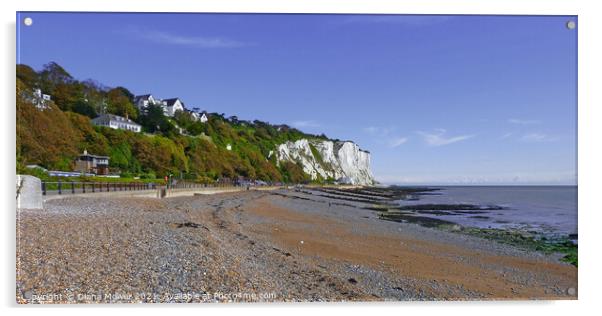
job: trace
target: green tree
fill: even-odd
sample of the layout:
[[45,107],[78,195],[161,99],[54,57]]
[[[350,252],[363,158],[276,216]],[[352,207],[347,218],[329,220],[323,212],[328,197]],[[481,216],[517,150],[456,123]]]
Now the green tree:
[[39,84],[39,77],[38,73],[33,70],[30,66],[22,64],[17,64],[16,69],[17,78],[21,80],[22,83],[29,87],[33,88],[37,88]]
[[83,93],[81,85],[74,83],[60,83],[55,86],[54,91],[52,97],[53,101],[58,105],[61,110],[66,111],[73,111],[76,106],[77,102],[85,102]]
[[123,88],[119,87],[118,88],[114,88],[108,91],[107,96],[107,112],[121,116],[128,117],[132,119],[136,119],[138,115],[138,111],[132,102],[129,95],[124,91],[128,90]]
[[[146,178],[162,177],[167,174],[183,174],[189,179],[206,182],[214,181],[221,177],[235,178],[240,176],[269,181],[285,181],[291,183],[303,183],[311,180],[298,163],[283,161],[278,162],[273,152],[279,144],[304,138],[311,139],[326,139],[325,135],[310,135],[285,125],[275,125],[257,120],[252,122],[239,120],[234,116],[228,121],[223,113],[211,113],[209,121],[205,123],[195,122],[188,112],[177,112],[174,118],[165,117],[162,106],[151,105],[144,112],[139,113],[133,102],[133,94],[124,87],[108,88],[93,80],[75,81],[68,72],[56,63],[48,63],[38,74],[28,65],[17,65],[17,167],[20,171],[26,164],[39,164],[49,169],[72,170],[74,159],[84,150],[94,154],[110,156],[110,164],[113,171],[119,170],[125,174],[136,174]],[[108,112],[135,119],[144,126],[144,131],[157,134],[150,135],[92,125],[90,119],[100,113]],[[48,102],[48,109],[39,109],[30,103],[31,90],[40,87],[44,93],[51,94],[53,101]],[[206,134],[201,136],[180,135],[175,128],[175,124],[186,129],[190,135]],[[325,163],[313,145],[311,151],[321,165]],[[228,144],[233,145],[231,150],[225,149]]]
[[16,119],[17,125],[16,133],[17,161],[19,165],[36,164],[43,166],[49,169],[70,170],[73,159],[78,155],[78,145],[82,140],[80,134],[74,129],[65,112],[59,110],[52,102],[48,104],[49,108],[43,111],[39,110],[32,104],[22,97],[22,91],[32,89],[26,85],[19,79],[17,79],[17,115]]
[[97,115],[96,109],[89,103],[83,100],[79,100],[77,101],[76,101],[73,107],[72,111],[89,117],[94,119]]
[[164,114],[163,109],[160,105],[150,104],[138,120],[145,130],[152,133],[161,133],[166,136],[176,136],[178,133],[175,128],[173,124],[166,118]]
[[310,177],[304,172],[302,167],[298,164],[293,162],[287,161],[281,162],[281,169],[285,181],[291,183],[305,183],[310,181]]
[[88,79],[88,80],[81,82],[82,88],[86,103],[93,109],[95,113],[106,113],[106,94],[109,89],[101,84],[94,80]]
[[127,97],[129,101],[133,104],[134,102],[134,94],[130,92],[127,88],[120,86],[117,87],[112,90],[117,90],[121,92],[121,94]]
[[96,127],[91,124],[89,117],[71,112],[65,112],[65,114],[69,119],[73,128],[77,134],[77,139],[81,141],[76,144],[80,153],[86,150],[92,154],[107,155],[109,151],[109,143],[106,137],[102,133],[98,132],[99,127]]
[[40,74],[40,87],[44,92],[49,94],[54,95],[56,86],[60,84],[68,84],[73,82],[73,77],[62,67],[55,62],[51,62],[44,65],[43,69]]

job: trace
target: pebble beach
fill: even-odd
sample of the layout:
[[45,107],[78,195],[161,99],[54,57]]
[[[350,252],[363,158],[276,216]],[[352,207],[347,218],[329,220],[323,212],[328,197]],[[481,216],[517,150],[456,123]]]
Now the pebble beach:
[[17,210],[17,275],[16,298],[18,303],[117,303],[262,302],[456,300],[577,299],[577,268],[559,260],[558,255],[528,251],[492,241],[416,225],[382,220],[369,208],[371,201],[358,198],[341,199],[344,195],[324,194],[320,191],[281,189],[272,191],[247,191],[157,199],[144,197],[68,197],[47,201],[43,210]]

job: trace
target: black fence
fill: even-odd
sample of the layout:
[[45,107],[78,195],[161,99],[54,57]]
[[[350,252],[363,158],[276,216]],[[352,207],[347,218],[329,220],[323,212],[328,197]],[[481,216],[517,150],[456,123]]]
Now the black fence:
[[240,187],[247,186],[252,187],[258,184],[234,182],[220,182],[209,184],[205,184],[180,181],[174,182],[167,185],[157,185],[156,183],[126,182],[86,182],[64,181],[53,182],[41,181],[41,189],[43,195],[55,195],[91,193],[127,191],[150,190],[154,190],[161,186],[170,189],[183,189],[206,188]]
[[105,192],[127,191],[148,190],[153,190],[157,188],[156,183],[145,183],[133,182],[129,183],[121,182],[84,182],[64,181],[52,182],[42,181],[41,184],[42,195],[60,194],[58,195],[67,194],[96,193]]
[[208,184],[203,184],[199,183],[189,182],[178,181],[173,183],[166,186],[166,188],[171,189],[180,189],[203,188],[213,188],[234,187],[238,187],[242,186],[242,185],[238,183],[226,182],[220,182]]

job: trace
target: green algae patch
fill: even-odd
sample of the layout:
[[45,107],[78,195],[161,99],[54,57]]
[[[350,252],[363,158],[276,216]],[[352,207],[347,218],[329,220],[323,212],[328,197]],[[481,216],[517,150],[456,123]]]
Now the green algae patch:
[[[488,228],[475,228],[469,227],[458,230],[453,230],[461,233],[511,245],[528,250],[541,252],[546,254],[559,253],[565,255],[560,259],[577,267],[578,265],[578,245],[576,244],[566,236],[550,238],[544,237],[538,234],[531,233],[515,230],[508,230]],[[449,226],[440,226],[439,229],[450,230]]]

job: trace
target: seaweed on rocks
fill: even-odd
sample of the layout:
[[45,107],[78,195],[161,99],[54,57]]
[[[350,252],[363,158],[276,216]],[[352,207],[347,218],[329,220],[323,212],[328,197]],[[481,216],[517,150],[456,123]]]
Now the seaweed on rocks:
[[409,211],[422,214],[437,215],[452,215],[469,214],[474,215],[481,214],[485,214],[492,210],[500,210],[505,208],[495,205],[483,206],[468,204],[422,204],[401,206],[389,204],[378,204],[371,206],[365,207],[365,209],[376,211],[392,210],[403,211]]
[[357,198],[361,198],[373,200],[386,200],[391,199],[391,196],[374,195],[357,193],[344,190],[343,190],[321,189],[313,189],[313,190],[324,193],[340,196],[352,197]]
[[471,218],[480,219],[489,219],[489,217],[475,214],[489,213],[486,211],[505,209],[495,205],[482,206],[467,204],[428,204],[391,207],[391,205],[375,204],[364,208],[378,213],[379,219],[397,222],[417,224],[421,226],[443,230],[477,237],[515,246],[526,250],[542,252],[547,254],[556,253],[563,254],[562,261],[578,266],[578,245],[573,241],[577,236],[566,236],[547,238],[536,232],[528,232],[517,230],[490,228],[463,227],[454,222],[426,216],[420,216],[420,214],[437,215],[449,215],[472,214]]
[[312,187],[311,188],[301,189],[298,191],[302,193],[317,195],[327,198],[355,202],[359,203],[378,204],[387,204],[391,207],[396,207],[397,203],[394,201],[405,199],[410,195],[415,195],[438,190],[439,189],[427,188],[413,188],[391,187],[370,187],[352,188]]
[[419,216],[409,213],[387,212],[383,212],[379,214],[379,218],[384,220],[397,222],[412,223],[417,224],[421,226],[427,227],[434,228],[438,227],[442,225],[451,225],[456,224],[449,221],[428,217],[423,216]]
[[206,226],[199,224],[191,222],[185,222],[183,223],[172,223],[172,225],[176,228],[185,228],[183,227],[190,228],[203,228],[207,230],[209,230]]
[[433,211],[429,210],[427,211],[416,211],[416,213],[422,214],[435,215],[439,216],[440,215],[461,215],[455,212],[452,212],[435,210]]
[[427,210],[432,211],[436,210],[449,211],[483,211],[498,210],[502,210],[505,208],[500,206],[495,205],[491,205],[483,206],[471,204],[418,204],[412,205],[401,206],[397,209],[402,210]]
[[284,197],[288,198],[295,199],[305,200],[312,201],[312,199],[299,196],[295,195],[289,195],[277,192],[270,192],[271,195],[275,195]]
[[[578,266],[578,245],[573,242],[569,236],[564,236],[548,238],[542,236],[535,232],[526,232],[518,230],[514,230],[491,228],[485,228],[465,227],[460,230],[461,233],[511,245],[528,250],[542,252],[547,254],[556,253],[564,254],[562,261]],[[440,229],[449,230],[450,226],[441,226]]]
[[435,188],[411,187],[403,187],[391,186],[389,187],[371,187],[349,188],[313,188],[317,191],[338,195],[341,195],[353,197],[359,197],[367,199],[382,200],[395,200],[404,199],[411,195],[416,195],[427,194],[430,192],[440,190]]
[[[366,203],[377,203],[386,202],[381,199],[358,198],[354,198],[345,196],[331,194],[325,193],[327,194],[315,194],[315,195],[327,198],[332,198],[330,199],[349,201],[353,202]],[[302,191],[302,193],[307,193],[306,191]]]
[[470,216],[470,218],[478,219],[487,220],[491,218],[487,216],[486,216],[476,215],[474,216]]

